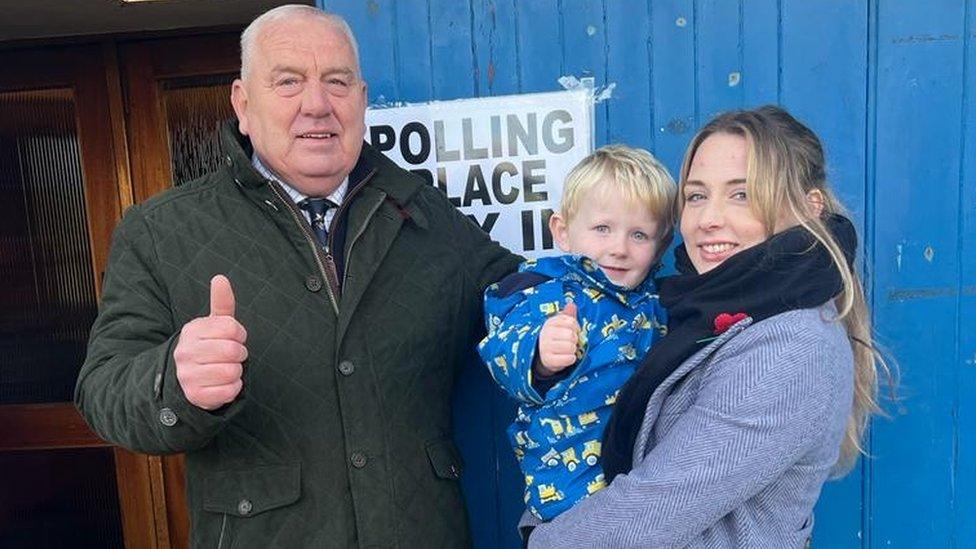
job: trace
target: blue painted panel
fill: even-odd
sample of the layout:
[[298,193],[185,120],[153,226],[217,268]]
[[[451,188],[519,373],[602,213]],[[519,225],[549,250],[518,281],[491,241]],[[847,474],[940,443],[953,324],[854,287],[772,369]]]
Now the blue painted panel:
[[743,92],[742,81],[742,50],[740,8],[739,2],[731,2],[727,0],[698,0],[696,27],[696,54],[698,117],[699,125],[722,112],[742,107]]
[[648,149],[653,147],[654,116],[651,99],[650,58],[651,22],[647,7],[608,1],[606,5],[607,63],[607,81],[616,84],[612,97],[606,104],[607,114],[607,143],[624,143]]
[[[598,87],[606,84],[606,28],[602,2],[594,0],[587,2],[567,2],[563,4],[561,12],[562,20],[562,55],[564,72],[579,77],[593,76]],[[607,115],[606,104],[599,104],[595,110],[595,142],[597,146],[604,144],[607,138]]]
[[964,540],[976,540],[976,466],[976,404],[976,337],[976,230],[976,100],[976,39],[976,2],[969,0],[966,5],[968,18],[965,24],[965,89],[960,99],[963,106],[962,128],[964,144],[960,177],[960,248],[961,256],[958,336],[959,342],[956,363],[959,372],[954,403],[957,410],[957,453],[952,457],[957,501],[952,529],[958,546],[962,546]]
[[426,2],[398,2],[393,2],[395,15],[393,27],[395,45],[394,56],[396,63],[394,68],[399,94],[388,99],[409,102],[422,102],[434,99],[429,4]]
[[959,168],[962,79],[964,6],[957,2],[936,2],[879,2],[878,19],[875,229],[876,233],[874,302],[879,331],[903,365],[902,392],[904,402],[896,422],[876,422],[872,446],[872,547],[951,546],[954,498],[952,458],[955,448],[956,336],[959,235]]
[[680,0],[665,2],[654,2],[652,8],[652,62],[653,110],[655,116],[654,140],[652,145],[654,153],[677,177],[687,143],[698,127],[696,120],[697,108],[696,102],[695,53],[695,13],[693,0]]
[[477,87],[477,76],[479,69],[473,56],[472,21],[471,7],[469,2],[459,2],[455,0],[429,0],[432,62],[434,99],[445,100],[481,96]]
[[348,22],[359,43],[360,64],[364,79],[368,83],[370,100],[375,101],[380,97],[388,99],[399,95],[395,78],[395,53],[393,29],[394,21],[393,2],[361,2],[353,0],[324,0],[324,9],[341,14]]
[[742,14],[740,19],[742,48],[742,83],[743,106],[747,107],[777,103],[779,91],[778,83],[779,67],[779,43],[780,33],[778,0],[740,0]]
[[517,15],[513,3],[493,0],[473,0],[473,13],[475,46],[475,53],[479,70],[478,79],[481,95],[501,95],[519,93],[518,55],[517,48]]
[[561,39],[561,21],[557,0],[538,0],[530,2],[516,2],[517,18],[516,16],[519,78],[520,88],[523,93],[551,91],[559,89],[558,80],[563,74]]
[[841,0],[826,0],[815,2],[784,2],[782,17],[780,94],[782,103],[816,132],[824,143],[831,184],[860,227],[864,228],[865,151],[867,99],[867,8],[864,3]]

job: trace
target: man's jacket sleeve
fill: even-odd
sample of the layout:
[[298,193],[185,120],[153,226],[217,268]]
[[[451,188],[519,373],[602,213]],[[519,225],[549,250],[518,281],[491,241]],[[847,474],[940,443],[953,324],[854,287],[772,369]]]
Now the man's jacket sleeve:
[[[97,318],[91,332],[86,360],[80,372],[75,391],[75,403],[94,431],[105,440],[135,451],[156,454],[181,452],[205,446],[243,405],[241,398],[213,414],[188,403],[176,377],[173,353],[182,325],[176,325],[170,306],[169,289],[158,278],[158,264],[155,241],[139,207],[131,208],[115,232]],[[174,291],[199,291],[199,289],[175,288]]]

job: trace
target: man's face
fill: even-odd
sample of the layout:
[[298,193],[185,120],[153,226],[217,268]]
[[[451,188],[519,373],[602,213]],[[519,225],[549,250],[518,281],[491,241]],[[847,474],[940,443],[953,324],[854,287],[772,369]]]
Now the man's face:
[[341,31],[331,24],[322,20],[293,18],[269,24],[256,39],[247,81],[235,80],[231,99],[238,118],[241,133],[247,135],[262,162],[283,180],[304,194],[319,197],[330,195],[351,171],[358,160],[365,131],[366,85],[361,79],[352,47]]

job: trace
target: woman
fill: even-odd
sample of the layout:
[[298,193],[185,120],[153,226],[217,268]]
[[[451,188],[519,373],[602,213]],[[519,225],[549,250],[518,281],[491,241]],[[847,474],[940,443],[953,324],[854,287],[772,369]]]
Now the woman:
[[845,473],[857,459],[867,420],[877,409],[877,366],[885,366],[873,344],[862,286],[852,265],[856,244],[854,229],[826,184],[823,149],[815,134],[779,107],[722,114],[703,128],[691,142],[681,170],[678,208],[683,245],[676,250],[679,275],[661,281],[659,297],[670,313],[669,335],[656,346],[620,394],[604,440],[602,457],[609,485],[551,522],[535,526],[527,543],[531,547],[802,547],[813,528],[812,510],[828,475]]

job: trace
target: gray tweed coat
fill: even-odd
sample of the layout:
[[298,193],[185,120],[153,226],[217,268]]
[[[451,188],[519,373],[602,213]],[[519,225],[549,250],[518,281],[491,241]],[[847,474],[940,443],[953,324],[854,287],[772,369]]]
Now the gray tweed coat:
[[[651,395],[635,448],[634,469],[549,523],[538,525],[530,537],[529,548],[724,547],[790,548],[804,546],[813,528],[812,509],[837,459],[853,395],[853,356],[842,324],[833,320],[837,311],[830,303],[820,308],[787,312],[754,324],[747,317],[685,362]],[[522,520],[523,525],[533,523],[528,513]]]

